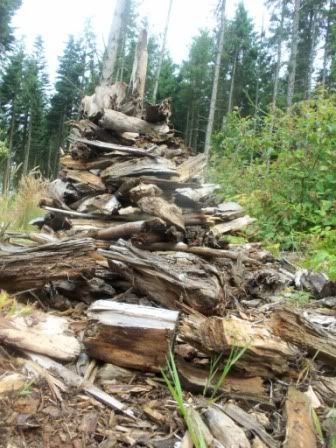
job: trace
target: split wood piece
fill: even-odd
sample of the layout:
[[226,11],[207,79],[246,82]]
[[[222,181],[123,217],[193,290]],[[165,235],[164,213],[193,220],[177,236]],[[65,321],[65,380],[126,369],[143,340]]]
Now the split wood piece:
[[[328,332],[323,325],[319,325],[318,320],[319,315],[313,312],[311,314],[307,311],[298,310],[287,308],[273,312],[272,319],[272,326],[274,333],[281,337],[282,339],[294,344],[308,351],[311,356],[314,356],[333,366],[335,365],[336,357],[336,336],[332,332]],[[335,324],[335,319],[333,316],[332,320]]]
[[250,443],[246,436],[244,431],[229,417],[216,406],[211,406],[206,410],[204,414],[209,428],[213,436],[226,448],[250,448]]
[[94,275],[95,269],[95,261],[92,255],[95,250],[94,240],[87,238],[68,241],[62,241],[46,244],[36,247],[28,248],[23,252],[16,254],[3,255],[0,259],[0,288],[12,293],[32,289],[37,289],[42,288],[45,284],[55,280],[68,279],[75,279],[83,276],[90,278]]
[[99,388],[87,382],[81,377],[64,366],[47,357],[27,352],[27,356],[33,361],[41,367],[49,371],[53,374],[55,373],[63,380],[66,385],[83,391],[109,407],[122,413],[133,419],[135,418],[134,411],[126,405],[113,397],[109,395]]
[[97,86],[93,95],[89,96],[85,96],[81,101],[80,112],[91,120],[95,120],[95,119],[100,117],[105,109],[120,110],[122,103],[125,101],[127,93],[127,84],[122,82],[118,82],[111,85]]
[[120,184],[123,180],[124,177],[137,177],[147,175],[152,175],[166,177],[171,177],[176,176],[176,171],[175,164],[172,162],[162,158],[158,158],[155,160],[147,158],[142,158],[140,159],[132,160],[116,163],[104,170],[101,174],[102,181],[107,184],[115,182]]
[[277,336],[273,334],[271,326],[267,322],[263,325],[233,317],[223,318],[211,317],[213,318],[206,318],[191,315],[182,320],[179,330],[179,334],[182,339],[187,342],[206,353],[229,353],[234,348],[245,348],[246,351],[236,364],[237,368],[244,371],[247,375],[252,376],[272,377],[277,374],[288,372],[289,368],[289,362],[294,360],[299,356],[299,352],[296,348],[291,346]]
[[221,222],[231,221],[237,218],[245,216],[244,210],[238,203],[232,202],[223,202],[218,205],[210,207],[203,207],[201,210],[204,214],[218,218]]
[[318,393],[319,396],[323,401],[325,403],[331,407],[335,405],[336,399],[336,378],[334,377],[318,376],[316,380],[313,383],[314,390]]
[[191,253],[202,257],[209,258],[226,258],[235,261],[240,261],[244,263],[260,266],[261,264],[259,261],[247,256],[240,252],[236,252],[227,250],[215,249],[210,248],[201,246],[200,247],[194,246],[188,246],[187,244],[180,242],[176,244],[172,243],[158,242],[160,243],[154,243],[148,246],[146,246],[146,250],[153,251],[177,251]]
[[129,197],[131,201],[131,202],[136,204],[139,200],[145,197],[158,197],[163,195],[163,191],[157,186],[153,184],[141,184],[141,183],[135,187],[131,188],[131,190],[129,190]]
[[153,104],[146,104],[145,107],[145,115],[144,119],[149,122],[152,123],[160,123],[164,122],[168,124],[169,121],[172,114],[171,107],[171,98],[166,98],[159,104],[151,105]]
[[95,238],[103,240],[112,240],[122,238],[128,238],[140,233],[153,232],[161,232],[165,230],[165,224],[162,220],[158,219],[153,219],[146,221],[139,221],[127,223],[122,224],[108,228],[97,231],[97,233],[93,235]]
[[103,142],[96,140],[91,140],[80,138],[75,141],[91,146],[97,149],[100,149],[104,151],[116,151],[119,153],[124,153],[129,156],[143,156],[156,159],[156,156],[145,150],[112,143]]
[[139,182],[147,184],[154,184],[156,185],[164,191],[169,193],[170,192],[174,192],[176,188],[179,188],[192,187],[196,185],[192,183],[188,183],[180,182],[177,178],[171,179],[166,179],[158,177],[153,177],[149,176],[143,177],[139,176]]
[[256,221],[256,219],[249,217],[251,216],[246,215],[246,216],[241,217],[229,222],[216,225],[215,226],[211,228],[212,233],[217,237],[228,233],[235,232],[242,230],[242,229]]
[[295,387],[291,386],[288,390],[288,395],[286,403],[285,411],[287,419],[286,430],[286,438],[283,446],[286,448],[315,448],[318,446],[316,436],[314,432],[312,417],[312,411],[308,397],[304,394],[296,389]]
[[259,437],[269,448],[277,448],[281,445],[276,441],[267,433],[262,425],[258,422],[254,416],[250,415],[246,412],[237,406],[233,404],[227,404],[220,408],[223,412],[235,422],[247,431],[251,431],[255,435]]
[[155,196],[157,197],[144,197],[138,201],[138,205],[143,212],[153,216],[159,217],[166,222],[173,225],[180,230],[185,231],[185,225],[181,209],[174,204],[168,203],[165,199]]
[[179,179],[183,182],[189,181],[195,177],[202,176],[207,164],[207,160],[204,154],[200,154],[193,157],[189,157],[185,162],[178,166],[177,171],[179,175]]
[[85,199],[80,205],[77,209],[78,212],[99,214],[109,216],[118,211],[121,207],[121,205],[114,195],[108,194],[102,194],[104,195],[99,195]]
[[[227,397],[233,399],[239,399],[259,403],[270,404],[270,401],[263,379],[259,377],[243,378],[230,376],[225,379],[225,381],[218,391],[223,393]],[[207,385],[210,392],[213,388],[213,386],[208,384],[209,375],[209,371],[206,369],[194,366],[179,356],[176,356],[176,364],[180,377],[186,390],[202,393]],[[218,378],[215,378],[213,382],[216,385]]]
[[123,367],[153,372],[158,372],[165,367],[168,352],[174,341],[179,312],[164,309],[133,305],[101,300],[92,304],[88,311],[88,316],[91,320],[86,332],[84,343],[89,355],[94,358]]
[[112,245],[109,251],[98,250],[106,257],[112,270],[119,273],[125,279],[138,291],[147,295],[156,302],[169,308],[180,309],[182,303],[206,315],[215,313],[219,307],[224,305],[224,294],[221,276],[215,267],[207,263],[203,259],[191,254],[171,253],[158,255],[137,249],[131,244],[121,240],[117,245]]
[[20,350],[28,350],[32,352],[49,356],[62,361],[71,361],[76,359],[80,353],[80,343],[69,331],[69,322],[66,318],[49,315],[38,311],[33,311],[32,314],[25,316],[16,315],[10,318],[5,318],[0,316],[0,340],[2,344],[10,346]]
[[169,132],[169,128],[167,124],[153,124],[136,117],[128,116],[120,112],[114,110],[108,109],[104,109],[103,115],[99,121],[99,124],[102,128],[114,131],[120,134],[127,132],[138,133],[138,134],[147,135],[166,134]]
[[184,207],[196,207],[196,206],[200,207],[202,203],[212,198],[213,194],[221,187],[215,184],[205,184],[201,187],[196,189],[188,188],[176,189],[176,203]]
[[60,177],[65,180],[77,184],[83,184],[94,191],[103,192],[105,191],[105,186],[100,177],[93,174],[87,171],[71,170],[63,169],[60,173]]

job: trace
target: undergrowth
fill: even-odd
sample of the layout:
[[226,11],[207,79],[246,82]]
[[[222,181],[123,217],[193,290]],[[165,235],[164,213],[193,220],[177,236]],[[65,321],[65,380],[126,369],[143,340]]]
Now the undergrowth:
[[38,206],[39,200],[44,196],[47,183],[39,176],[37,176],[32,174],[22,178],[19,183],[17,192],[6,195],[0,196],[0,229],[17,230],[24,231],[34,229],[28,224],[32,219],[42,214]]
[[261,240],[277,251],[304,251],[307,257],[304,266],[320,271],[325,271],[336,280],[336,95],[325,96],[325,92],[321,92],[313,99],[299,103],[287,112],[276,111],[275,116],[267,113],[257,127],[253,117],[243,118],[235,111],[227,120],[226,128],[214,136],[212,161],[210,171],[210,177],[222,186],[221,197],[225,200],[238,200],[252,216],[257,218],[257,223],[248,229],[246,235],[249,240]]

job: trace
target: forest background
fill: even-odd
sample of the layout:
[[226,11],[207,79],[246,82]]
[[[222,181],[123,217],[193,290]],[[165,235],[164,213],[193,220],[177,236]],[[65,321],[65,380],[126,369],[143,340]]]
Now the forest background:
[[[235,239],[261,240],[274,252],[285,250],[300,253],[303,265],[327,272],[336,279],[336,0],[267,0],[266,5],[271,14],[267,29],[257,30],[242,1],[238,4],[234,17],[230,20],[225,17],[225,0],[220,0],[215,15],[217,22],[215,29],[203,29],[192,39],[188,58],[179,65],[175,64],[169,53],[165,50],[156,100],[172,97],[173,107],[172,125],[194,150],[209,154],[208,178],[220,184],[220,195],[227,200],[239,200],[258,221],[247,233],[238,235]],[[2,190],[0,201],[2,220],[14,227],[26,228],[29,220],[34,213],[32,185],[41,185],[33,181],[38,176],[51,179],[57,175],[59,148],[68,149],[69,122],[78,118],[81,96],[92,94],[99,80],[103,55],[98,49],[96,36],[88,19],[81,36],[69,35],[61,56],[54,85],[50,84],[42,37],[37,36],[32,52],[28,52],[23,41],[15,39],[11,20],[22,4],[21,0],[0,0],[0,179]],[[127,0],[114,80],[129,82],[138,32],[143,23],[138,14],[137,0]],[[149,59],[146,86],[146,100],[152,102],[156,74],[159,63],[162,36],[150,35],[148,46]],[[174,32],[174,23],[170,23],[170,32]]]

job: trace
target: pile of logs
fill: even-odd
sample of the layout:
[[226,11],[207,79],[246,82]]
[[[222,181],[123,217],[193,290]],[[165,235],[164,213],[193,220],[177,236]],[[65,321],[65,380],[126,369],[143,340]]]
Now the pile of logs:
[[[203,400],[198,406],[205,413],[190,408],[191,418],[200,429],[208,446],[243,447],[276,447],[284,439],[286,446],[316,447],[319,437],[314,429],[311,408],[326,409],[336,398],[336,320],[332,309],[335,305],[336,285],[324,276],[296,270],[290,263],[276,259],[258,244],[231,244],[226,236],[238,233],[253,221],[237,203],[217,201],[217,186],[204,181],[205,157],[192,153],[168,126],[171,113],[171,103],[167,99],[160,104],[143,106],[143,85],[140,81],[144,61],[141,40],[138,47],[139,58],[129,87],[122,83],[97,88],[94,95],[82,99],[82,119],[72,123],[71,143],[68,153],[61,155],[59,178],[50,183],[47,196],[40,203],[46,214],[34,222],[43,231],[29,234],[6,233],[0,243],[0,288],[14,294],[38,298],[41,303],[62,311],[72,308],[75,302],[84,302],[83,344],[90,358],[137,371],[159,373],[165,366],[168,353],[173,350],[178,371],[185,389],[194,392],[213,391],[216,380],[209,381],[213,359],[218,360],[218,376],[231,352],[242,350],[230,374],[220,386],[221,407]],[[20,317],[0,321],[0,340],[9,346],[23,351],[44,368],[50,368],[70,384],[81,385],[84,391],[132,418],[137,414],[93,385],[82,384],[80,378],[56,362],[40,356],[45,355],[62,362],[77,360],[81,349],[77,339],[62,319],[40,313],[28,324]],[[300,310],[293,304],[303,288],[316,299]],[[261,416],[271,411],[282,413],[285,432],[280,424],[275,428]]]

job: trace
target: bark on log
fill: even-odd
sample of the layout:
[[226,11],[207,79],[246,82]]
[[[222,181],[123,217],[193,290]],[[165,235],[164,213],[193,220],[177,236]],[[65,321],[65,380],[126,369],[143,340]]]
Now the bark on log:
[[120,134],[127,132],[137,133],[143,135],[154,135],[167,134],[169,131],[169,127],[165,124],[152,124],[145,121],[137,117],[126,116],[126,115],[120,112],[109,109],[104,109],[103,115],[99,121],[99,125],[106,129],[114,131]]
[[38,247],[28,248],[23,252],[15,254],[2,255],[0,259],[0,288],[12,293],[32,289],[42,288],[45,284],[55,280],[77,278],[84,276],[91,279],[95,270],[95,261],[92,254],[95,249],[94,240],[86,238],[69,241],[62,241],[55,243],[46,244]]
[[89,172],[84,171],[70,170],[65,169],[60,172],[60,177],[65,180],[76,184],[82,185],[88,189],[99,192],[105,192],[105,186],[100,177],[93,174]]
[[124,277],[136,290],[147,295],[156,302],[169,308],[178,309],[184,304],[204,314],[214,314],[219,307],[224,305],[224,293],[220,275],[216,268],[210,265],[200,258],[190,254],[176,254],[158,255],[137,249],[129,243],[121,240],[118,245],[111,246],[109,251],[98,251],[109,260],[110,267]]
[[288,397],[286,403],[286,414],[287,418],[286,433],[286,439],[284,443],[284,448],[314,448],[318,447],[312,420],[312,411],[309,400],[302,392],[298,391],[295,387],[291,386],[288,391]]
[[167,354],[174,340],[178,316],[178,312],[163,309],[109,302],[100,300],[91,305],[88,315],[92,321],[87,330],[84,342],[88,352],[91,357],[124,367],[154,372],[159,372],[166,364]]
[[172,113],[171,112],[171,98],[166,98],[159,104],[152,105],[150,104],[146,104],[144,118],[147,122],[154,123],[168,123],[170,119]]
[[282,374],[289,371],[289,362],[294,361],[299,355],[299,351],[282,340],[273,334],[271,327],[267,325],[258,324],[233,317],[229,318],[206,318],[193,316],[189,316],[182,321],[179,331],[181,339],[196,347],[202,351],[208,353],[229,353],[233,348],[246,349],[246,351],[235,365],[240,370],[244,371],[246,375],[253,376],[271,377],[277,374]]

